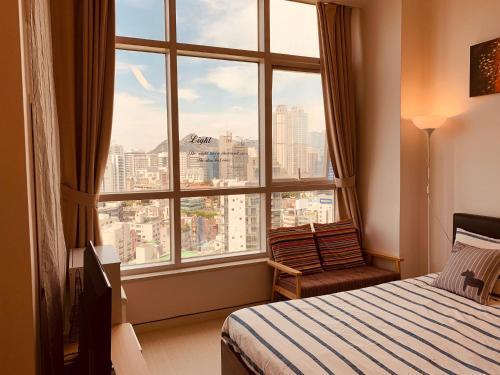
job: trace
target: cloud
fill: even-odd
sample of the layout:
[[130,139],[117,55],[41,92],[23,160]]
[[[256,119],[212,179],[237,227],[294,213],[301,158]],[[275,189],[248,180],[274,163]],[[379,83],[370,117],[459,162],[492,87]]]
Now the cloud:
[[[258,13],[257,1],[239,0],[201,0],[196,15],[192,10],[184,12],[191,23],[188,27],[197,34],[193,42],[199,44],[222,46],[233,48],[256,50],[258,46]],[[318,31],[316,10],[314,6],[282,0],[270,0],[271,22],[271,47],[274,52],[297,54],[319,57]]]
[[204,81],[214,85],[219,88],[236,96],[258,96],[258,73],[256,64],[248,64],[239,63],[238,65],[217,67],[209,71]]
[[212,45],[243,49],[253,50],[257,49],[257,1],[239,1],[203,0],[205,17],[196,19],[198,34],[195,43]]
[[112,143],[123,145],[126,150],[140,150],[149,151],[167,137],[167,116],[166,109],[153,100],[131,95],[125,92],[115,92],[113,120]]
[[131,67],[136,67],[142,70],[145,68],[143,65],[135,64],[131,64],[117,58],[115,64],[115,71],[120,74],[127,73],[131,70]]
[[147,69],[146,67],[142,65],[126,63],[122,61],[117,61],[115,65],[115,69],[118,74],[122,74],[126,73],[131,72],[138,83],[143,88],[147,91],[161,94],[166,95],[166,85],[164,84],[159,88],[154,87],[147,79],[144,75],[143,71]]
[[179,88],[178,91],[178,95],[179,99],[190,102],[199,99],[200,97],[196,90],[189,88]]
[[213,9],[220,9],[222,5],[226,5],[228,4],[223,4],[223,1],[219,0],[200,0],[204,3],[209,7]]
[[316,8],[310,5],[280,0],[271,0],[270,4],[271,22],[271,30],[270,34],[271,40],[271,50],[275,52],[295,54],[299,54],[309,56],[319,57],[319,41]]
[[217,137],[224,134],[228,131],[232,132],[234,136],[239,136],[244,138],[257,139],[259,133],[258,124],[258,111],[225,112],[195,113],[179,113],[179,124],[180,138],[191,133],[202,135]]
[[[115,94],[113,121],[112,143],[124,146],[125,150],[139,150],[148,151],[154,148],[167,137],[167,116],[166,109],[156,101],[131,95],[125,92],[119,92]],[[258,110],[247,110],[243,109],[239,111],[226,111],[203,113],[179,112],[180,137],[193,133],[218,137],[227,131],[231,131],[234,135],[246,138],[257,139],[258,135]]]
[[147,80],[144,76],[141,70],[138,66],[131,65],[130,68],[134,76],[138,82],[145,90],[150,91],[154,91],[153,87]]

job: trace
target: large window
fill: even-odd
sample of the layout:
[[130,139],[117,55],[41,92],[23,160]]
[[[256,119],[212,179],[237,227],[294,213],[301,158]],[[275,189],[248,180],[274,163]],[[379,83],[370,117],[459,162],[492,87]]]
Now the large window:
[[148,271],[152,267],[177,268],[265,256],[267,228],[318,222],[333,222],[335,215],[334,187],[326,140],[315,6],[294,1],[280,0],[116,0],[117,20],[115,94],[112,139],[100,197],[99,212],[103,242],[117,247],[126,273]]

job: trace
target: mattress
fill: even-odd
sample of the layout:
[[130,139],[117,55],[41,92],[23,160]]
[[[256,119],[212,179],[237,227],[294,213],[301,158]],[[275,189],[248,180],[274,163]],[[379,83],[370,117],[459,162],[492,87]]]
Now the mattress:
[[500,305],[485,306],[429,285],[438,274],[431,274],[421,277],[393,282],[358,290],[297,300],[281,302],[243,309],[235,312],[226,319],[222,329],[222,339],[237,352],[250,369],[258,374],[436,374],[500,374]]

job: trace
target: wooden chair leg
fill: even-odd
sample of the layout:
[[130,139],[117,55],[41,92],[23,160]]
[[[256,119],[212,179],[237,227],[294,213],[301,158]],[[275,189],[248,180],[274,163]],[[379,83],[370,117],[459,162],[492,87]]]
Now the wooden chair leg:
[[271,294],[271,302],[274,302],[275,298],[275,287],[277,282],[278,274],[278,270],[274,268],[273,279]]

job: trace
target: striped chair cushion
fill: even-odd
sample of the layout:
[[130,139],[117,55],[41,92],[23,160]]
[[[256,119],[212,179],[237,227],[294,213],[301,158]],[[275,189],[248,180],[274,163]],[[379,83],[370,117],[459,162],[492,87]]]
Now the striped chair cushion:
[[268,232],[268,241],[271,252],[271,256],[275,261],[300,271],[304,274],[309,274],[323,271],[316,247],[313,233],[309,224],[296,227],[270,229]]
[[[399,273],[371,266],[363,266],[339,270],[327,271],[303,276],[301,279],[301,295],[303,298],[340,292],[363,288],[401,279]],[[284,277],[277,281],[279,285],[295,294],[296,282],[294,277]]]
[[482,304],[487,304],[491,291],[500,272],[500,250],[494,249],[483,249],[461,243],[462,242],[455,242],[452,252],[443,270],[433,283],[432,285],[439,288],[444,289],[456,294],[476,301]]
[[322,264],[324,270],[333,270],[364,266],[365,262],[361,250],[357,231],[353,224],[352,220],[345,220],[330,224],[314,224],[315,232],[315,236]]

